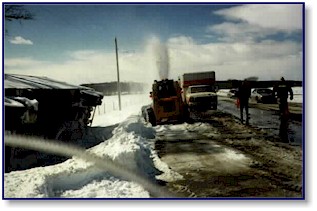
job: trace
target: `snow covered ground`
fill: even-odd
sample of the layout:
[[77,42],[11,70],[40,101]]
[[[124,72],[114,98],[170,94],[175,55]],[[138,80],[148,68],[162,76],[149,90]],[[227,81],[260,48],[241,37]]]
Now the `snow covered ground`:
[[[62,163],[53,166],[39,167],[22,171],[16,171],[4,174],[4,197],[7,198],[104,198],[147,198],[152,196],[146,185],[126,180],[119,176],[115,176],[103,169],[98,168],[91,163],[77,157],[74,157]],[[140,115],[141,107],[149,102],[148,96],[142,95],[137,95],[133,96],[122,96],[122,111],[118,111],[115,106],[117,97],[113,96],[105,97],[103,106],[108,106],[105,114],[96,112],[93,126],[108,126],[116,123],[120,123],[112,132],[112,137],[89,149],[87,151],[105,159],[109,158],[125,168],[142,175],[150,181],[154,181],[155,178],[170,181],[181,178],[179,174],[171,171],[165,163],[161,162],[153,148],[154,144],[152,139],[155,137],[155,131],[152,127],[145,125]]]
[[102,105],[98,106],[96,109],[95,115],[92,126],[107,126],[119,123],[126,119],[128,117],[133,114],[137,114],[141,111],[141,107],[144,105],[150,104],[151,100],[148,94],[137,94],[133,95],[122,95],[121,98],[121,106],[122,110],[120,112],[119,107],[118,100],[118,96],[105,96],[103,100]]
[[[124,179],[124,175],[118,176],[102,168],[98,168],[90,162],[85,161],[77,156],[75,156],[62,163],[50,166],[34,168],[22,171],[16,171],[4,174],[4,197],[7,198],[148,198],[154,196],[153,191],[153,186],[134,180]],[[122,95],[122,111],[118,109],[118,96],[106,96],[103,100],[103,104],[96,109],[94,120],[92,126],[95,127],[106,127],[111,125],[118,124],[112,132],[111,138],[106,138],[97,145],[86,151],[105,159],[105,165],[107,169],[106,160],[110,159],[119,165],[124,166],[124,169],[136,172],[146,178],[151,185],[155,179],[167,181],[173,181],[183,178],[178,173],[171,171],[167,165],[160,160],[154,148],[154,139],[156,132],[161,133],[165,126],[158,126],[153,128],[149,125],[145,124],[141,116],[141,107],[150,103],[149,95],[146,94],[142,95]],[[170,126],[185,131],[187,126],[186,123],[178,125]],[[301,89],[294,88],[294,94],[301,93]],[[222,90],[217,93],[223,93],[224,95],[226,90]],[[203,128],[202,122],[199,128]],[[164,194],[159,196],[164,198]]]

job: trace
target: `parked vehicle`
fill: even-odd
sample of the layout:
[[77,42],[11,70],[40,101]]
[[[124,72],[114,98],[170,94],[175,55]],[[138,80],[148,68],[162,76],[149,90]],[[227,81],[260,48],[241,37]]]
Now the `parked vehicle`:
[[217,96],[214,94],[215,92],[211,86],[207,85],[197,85],[193,86],[189,86],[186,92],[186,102],[188,106],[189,110],[193,110],[202,109],[207,110],[211,108],[215,109],[216,111],[217,107]]
[[216,92],[215,81],[215,71],[208,71],[210,72],[187,73],[182,75],[181,80],[181,85],[183,93],[183,100],[186,105],[190,110],[195,109],[209,109],[211,108],[215,110],[217,109],[218,99]]
[[272,90],[268,88],[255,88],[251,93],[251,99],[252,99],[259,103],[276,103],[277,101],[274,95]]
[[237,97],[237,93],[238,89],[237,88],[234,88],[230,89],[227,95],[227,97],[232,98],[236,98]]

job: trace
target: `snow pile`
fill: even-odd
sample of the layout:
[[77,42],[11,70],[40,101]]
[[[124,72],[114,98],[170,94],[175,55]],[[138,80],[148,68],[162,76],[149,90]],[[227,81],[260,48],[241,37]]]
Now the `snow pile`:
[[90,151],[100,156],[108,156],[116,162],[125,166],[129,169],[138,171],[143,173],[153,179],[159,172],[154,166],[152,158],[152,154],[155,150],[152,150],[152,143],[147,139],[153,139],[155,136],[153,128],[147,127],[143,124],[139,116],[131,116],[123,122],[116,128],[114,129],[112,138],[107,141],[100,144],[90,149]]
[[[78,157],[74,157],[62,163],[55,165],[35,168],[23,171],[16,171],[4,174],[4,198],[58,198],[62,197],[71,198],[147,198],[152,196],[145,185],[123,179],[124,175],[122,177],[113,175],[98,168],[91,162],[85,161]],[[109,158],[125,168],[144,176],[151,184],[157,179],[163,179],[167,181],[173,181],[182,177],[169,169],[167,165],[160,160],[154,149],[154,143],[155,131],[152,127],[145,124],[140,114],[140,106],[135,105],[120,111],[121,117],[112,119],[112,121],[120,121],[120,118],[126,119],[122,122],[112,131],[113,135],[108,139],[89,149],[87,151],[97,155],[100,157]],[[94,124],[100,126],[109,124],[105,121],[110,117],[106,115],[99,115]]]

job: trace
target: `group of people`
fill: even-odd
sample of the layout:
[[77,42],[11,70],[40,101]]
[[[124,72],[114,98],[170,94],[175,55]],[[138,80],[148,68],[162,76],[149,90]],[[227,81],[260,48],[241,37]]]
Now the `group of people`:
[[[279,105],[279,110],[281,117],[280,131],[280,135],[284,137],[287,129],[287,125],[288,115],[289,113],[287,100],[290,93],[290,100],[293,100],[293,93],[292,89],[287,83],[283,77],[282,77],[279,82],[279,83],[274,86],[273,89],[273,95],[277,97]],[[250,116],[249,115],[249,99],[251,95],[251,88],[249,82],[245,79],[240,85],[238,88],[237,92],[237,96],[239,101],[240,111],[240,119],[243,124],[244,120],[244,116],[243,114],[245,109],[245,122],[247,126],[249,123]]]

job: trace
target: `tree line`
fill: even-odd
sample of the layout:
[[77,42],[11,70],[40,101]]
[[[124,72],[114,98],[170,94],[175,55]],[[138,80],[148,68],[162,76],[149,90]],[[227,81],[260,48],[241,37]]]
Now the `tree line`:
[[[102,93],[105,95],[113,95],[117,94],[118,87],[117,86],[117,82],[105,82],[103,83],[98,83],[86,84],[82,84],[82,86],[84,86],[92,88],[97,91]],[[146,84],[145,83],[131,82],[120,82],[121,92],[123,94],[134,94],[145,93]]]

